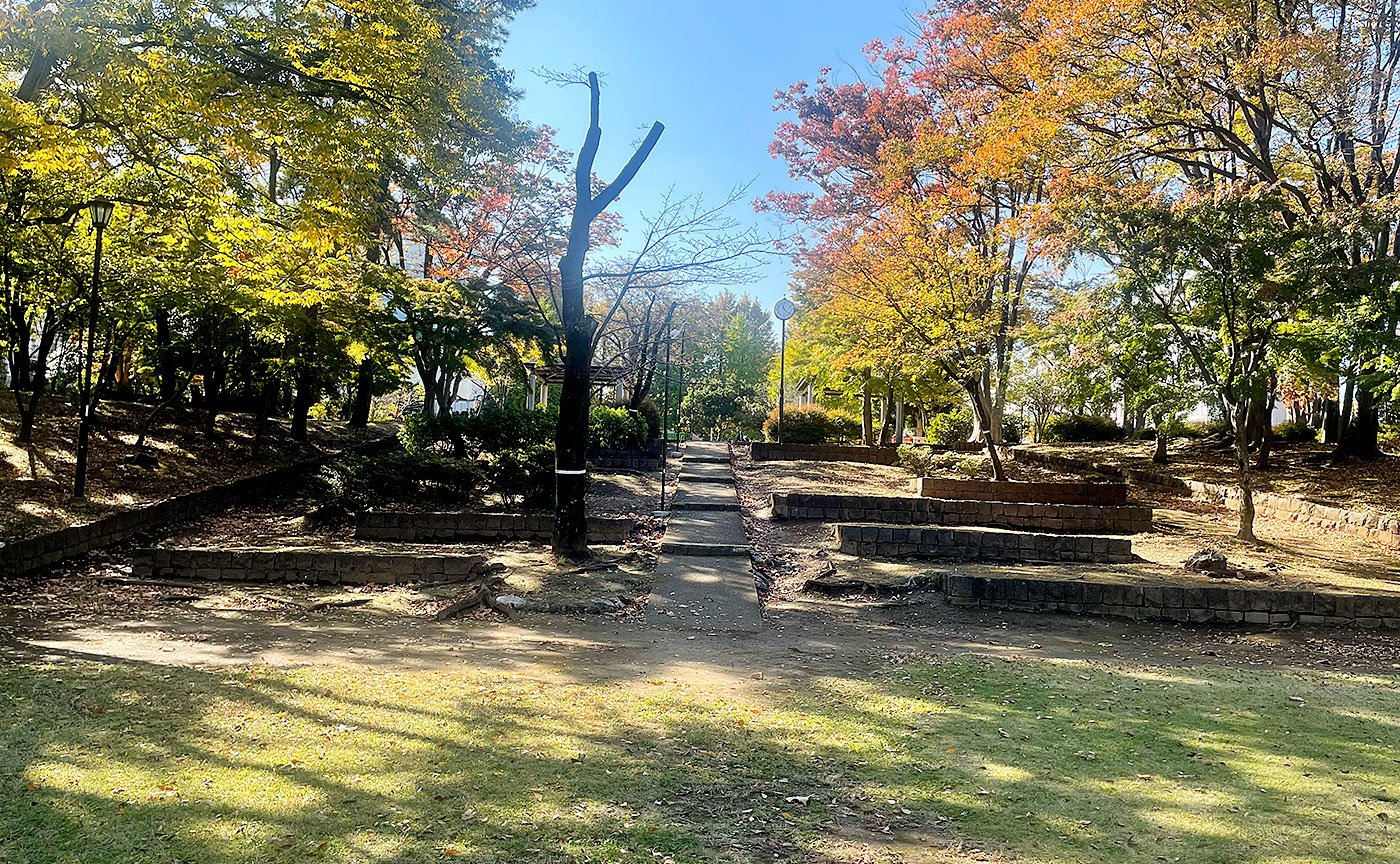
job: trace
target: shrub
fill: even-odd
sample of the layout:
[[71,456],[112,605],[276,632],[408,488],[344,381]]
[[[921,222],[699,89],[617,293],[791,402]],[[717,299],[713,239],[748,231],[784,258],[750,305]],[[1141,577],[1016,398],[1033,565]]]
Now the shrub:
[[1287,443],[1307,443],[1315,441],[1318,436],[1318,430],[1301,421],[1291,421],[1274,426],[1272,434],[1275,440]]
[[590,412],[590,447],[598,449],[629,449],[639,447],[647,437],[647,424],[641,413],[619,406],[593,405]]
[[862,438],[862,423],[860,418],[851,412],[842,410],[830,410],[828,414],[831,424],[830,434],[833,439],[840,442],[859,442]]
[[419,455],[398,453],[385,456],[344,456],[322,467],[310,482],[308,492],[319,500],[324,507],[356,512],[387,503],[412,501],[426,497],[456,503],[466,503],[478,497],[485,483],[480,464],[476,461],[437,455]]
[[[821,444],[835,439],[835,425],[827,409],[817,405],[785,406],[782,427],[782,435],[784,443],[799,444]],[[777,437],[778,411],[775,407],[763,425],[763,433],[767,440],[774,441]]]
[[1020,444],[1023,438],[1023,432],[1019,422],[1010,418],[1003,418],[1002,425],[1002,443],[1011,444]]
[[945,446],[954,446],[966,443],[970,439],[974,424],[971,410],[967,408],[957,408],[946,412],[935,414],[929,417],[926,423],[925,437],[929,443]]
[[990,463],[986,460],[975,457],[968,457],[957,460],[954,464],[954,468],[960,473],[973,478],[977,477],[985,473],[990,473]]
[[1208,420],[1183,423],[1173,427],[1173,434],[1177,437],[1200,439],[1211,437],[1225,433],[1229,426],[1222,420]]
[[500,496],[507,506],[518,504],[526,508],[545,507],[554,500],[554,479],[555,457],[552,446],[536,444],[525,447],[505,450],[492,454],[487,463],[485,474],[488,490]]
[[1101,442],[1122,440],[1125,434],[1122,427],[1110,420],[1104,418],[1081,415],[1066,415],[1052,418],[1046,425],[1046,440],[1055,443]]
[[662,424],[661,410],[650,395],[643,399],[638,409],[646,425],[646,438],[655,440],[661,436]]
[[935,464],[936,454],[926,446],[903,444],[897,450],[900,465],[906,468],[917,476],[922,477],[930,475]]

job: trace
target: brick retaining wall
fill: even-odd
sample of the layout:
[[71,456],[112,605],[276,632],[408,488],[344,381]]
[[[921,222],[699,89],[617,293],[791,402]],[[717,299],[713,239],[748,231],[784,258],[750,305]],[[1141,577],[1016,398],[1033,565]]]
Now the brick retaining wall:
[[795,493],[772,493],[773,518],[816,519],[831,521],[984,526],[1070,533],[1130,534],[1150,531],[1152,527],[1152,509],[1140,506],[1103,506],[948,500],[944,499]]
[[294,487],[325,463],[346,453],[371,453],[392,449],[398,446],[397,439],[390,437],[377,440],[263,473],[178,496],[145,506],[111,514],[85,524],[0,545],[0,576],[22,575],[130,538],[143,532],[157,529],[172,523],[210,514],[264,495]]
[[405,553],[377,553],[358,551],[248,551],[232,552],[216,550],[155,548],[137,550],[133,556],[132,575],[139,578],[174,578],[219,581],[244,581],[331,584],[396,584],[416,582],[462,582],[484,575],[492,569],[484,555],[452,556]]
[[836,537],[841,552],[862,557],[920,557],[980,560],[1055,562],[1126,563],[1133,561],[1130,540],[1122,538],[934,527],[891,527],[875,525],[841,524],[836,527]]
[[944,574],[941,587],[952,605],[1035,611],[1052,611],[1139,619],[1203,623],[1318,624],[1400,628],[1400,596],[1358,595],[1319,592],[1160,585],[1134,585],[1023,578],[973,577],[960,574]]
[[996,501],[1032,504],[1036,503],[1077,505],[1122,506],[1127,502],[1127,484],[1119,483],[1040,482],[957,480],[929,477],[913,480],[914,490],[923,497],[958,500]]
[[[509,540],[548,541],[552,534],[554,517],[546,514],[492,514],[449,512],[443,513],[378,511],[361,514],[357,523],[356,538],[366,540],[422,542],[453,542],[469,540]],[[588,517],[588,538],[590,542],[608,545],[625,543],[636,521],[629,518]]]
[[[1400,518],[1389,517],[1316,503],[1295,496],[1255,491],[1253,495],[1257,515],[1287,519],[1328,528],[1362,539],[1400,547]],[[1128,482],[1136,485],[1166,489],[1190,495],[1195,498],[1238,506],[1239,488],[1179,478],[1157,472],[1015,448],[1010,451],[1014,458],[1070,472],[1088,471],[1122,477]]]

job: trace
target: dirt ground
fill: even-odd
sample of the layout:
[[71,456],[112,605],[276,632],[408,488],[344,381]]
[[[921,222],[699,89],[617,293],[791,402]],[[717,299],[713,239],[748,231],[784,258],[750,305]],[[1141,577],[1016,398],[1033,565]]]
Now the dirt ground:
[[[1271,456],[1271,468],[1253,472],[1252,477],[1256,490],[1297,496],[1313,502],[1393,516],[1400,515],[1400,498],[1395,491],[1400,485],[1400,459],[1392,457],[1373,462],[1351,462],[1333,467],[1329,461],[1331,448],[1320,444],[1276,444]],[[1153,441],[1083,444],[1027,445],[1028,449],[1041,450],[1071,457],[1158,472],[1182,478],[1231,486],[1236,483],[1233,452],[1192,439],[1175,439],[1169,449],[1170,464],[1158,465],[1150,461],[1156,446]]]
[[[1033,575],[1053,572],[1055,577],[1161,584],[1165,582],[1287,589],[1323,589],[1350,592],[1400,593],[1400,550],[1315,526],[1272,517],[1259,517],[1255,526],[1262,543],[1244,544],[1234,538],[1238,516],[1229,506],[1130,487],[1130,501],[1154,508],[1154,531],[1133,536],[1133,550],[1140,560],[1130,565],[995,565],[958,562],[954,570],[971,575]],[[834,528],[829,524],[807,521],[775,522],[770,519],[769,495],[775,491],[843,492],[877,495],[911,495],[911,473],[904,468],[842,463],[751,463],[742,452],[736,462],[747,528],[774,597],[794,597],[808,578],[834,569],[841,574],[897,584],[929,569],[951,569],[952,564],[922,561],[870,563],[834,552]],[[1201,548],[1215,549],[1225,554],[1238,575],[1224,580],[1185,572],[1181,564]],[[1018,480],[1072,480],[1084,478],[1024,463],[1006,463]]]
[[0,540],[9,541],[87,521],[117,511],[132,508],[306,459],[324,450],[337,450],[377,437],[394,434],[390,424],[373,424],[367,429],[353,429],[338,421],[309,421],[309,442],[291,441],[288,421],[270,418],[262,451],[254,457],[255,416],[229,413],[218,417],[214,441],[202,433],[203,413],[177,407],[160,412],[146,439],[159,462],[158,467],[143,467],[128,460],[151,406],[118,402],[104,402],[99,407],[89,452],[88,505],[78,509],[68,504],[75,462],[76,408],[62,399],[42,399],[32,447],[17,443],[18,418],[12,392],[5,392],[0,400]]

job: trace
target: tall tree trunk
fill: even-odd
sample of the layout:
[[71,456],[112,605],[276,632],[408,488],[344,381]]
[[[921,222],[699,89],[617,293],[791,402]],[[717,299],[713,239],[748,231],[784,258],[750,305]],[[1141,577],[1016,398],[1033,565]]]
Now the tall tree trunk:
[[561,318],[564,346],[564,370],[555,440],[556,458],[556,496],[552,548],[555,554],[571,558],[588,557],[585,495],[587,482],[586,457],[595,321],[587,315],[584,294],[584,263],[590,247],[592,223],[630,183],[655,146],[665,127],[657,122],[614,181],[594,196],[593,191],[593,166],[601,138],[599,115],[600,89],[597,73],[589,73],[590,125],[575,166],[575,198],[566,251],[559,263],[561,286]]
[[901,401],[897,403],[895,410],[895,425],[893,439],[896,446],[902,444],[904,440],[907,407],[905,403]]
[[315,373],[307,363],[299,372],[296,383],[296,391],[292,406],[291,427],[291,436],[293,440],[304,442],[308,440],[308,418],[310,408],[314,405],[318,395],[318,386]]
[[1238,539],[1248,542],[1257,542],[1254,531],[1255,509],[1252,494],[1252,480],[1249,453],[1248,424],[1249,404],[1251,400],[1241,399],[1234,407],[1234,446],[1236,458],[1238,486],[1240,495]]
[[349,423],[351,427],[363,428],[367,426],[371,412],[373,395],[373,387],[375,375],[375,365],[372,357],[366,356],[360,363],[357,376],[355,397]]
[[173,401],[180,388],[176,376],[172,345],[172,339],[169,309],[162,308],[155,311],[156,373],[157,371],[160,404],[168,404]]
[[868,368],[863,374],[862,401],[862,434],[864,446],[869,447],[874,445],[874,433],[872,403],[871,383],[872,373]]
[[883,447],[891,446],[895,421],[894,414],[894,386],[889,385],[883,401],[882,420],[880,431],[879,446]]
[[1324,402],[1322,410],[1321,435],[1321,440],[1323,444],[1337,445],[1341,441],[1340,415],[1337,400],[1329,399]]
[[963,384],[972,404],[974,416],[979,419],[982,432],[981,442],[986,448],[992,468],[995,482],[1004,482],[1007,478],[991,430],[991,406],[986,391],[982,385],[984,381],[979,377]]
[[1382,458],[1384,454],[1379,447],[1379,406],[1370,388],[1363,384],[1356,389],[1356,405],[1354,417],[1342,433],[1332,456],[1332,462],[1338,463],[1350,457],[1366,461]]

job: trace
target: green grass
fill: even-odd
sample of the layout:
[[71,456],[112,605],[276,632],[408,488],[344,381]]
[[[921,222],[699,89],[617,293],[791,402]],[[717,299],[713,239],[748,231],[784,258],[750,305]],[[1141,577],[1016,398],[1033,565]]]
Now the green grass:
[[209,671],[132,665],[0,666],[0,862],[475,861],[601,862],[857,860],[858,846],[884,836],[934,836],[933,860],[962,861],[973,847],[1018,862],[1295,862],[1400,860],[1400,691],[1394,678],[1216,669],[1173,670],[1085,663],[965,659],[894,663],[873,681],[821,677],[753,697],[690,691],[670,680],[637,685],[540,682],[497,673],[450,671],[381,673],[332,668],[279,671]]

